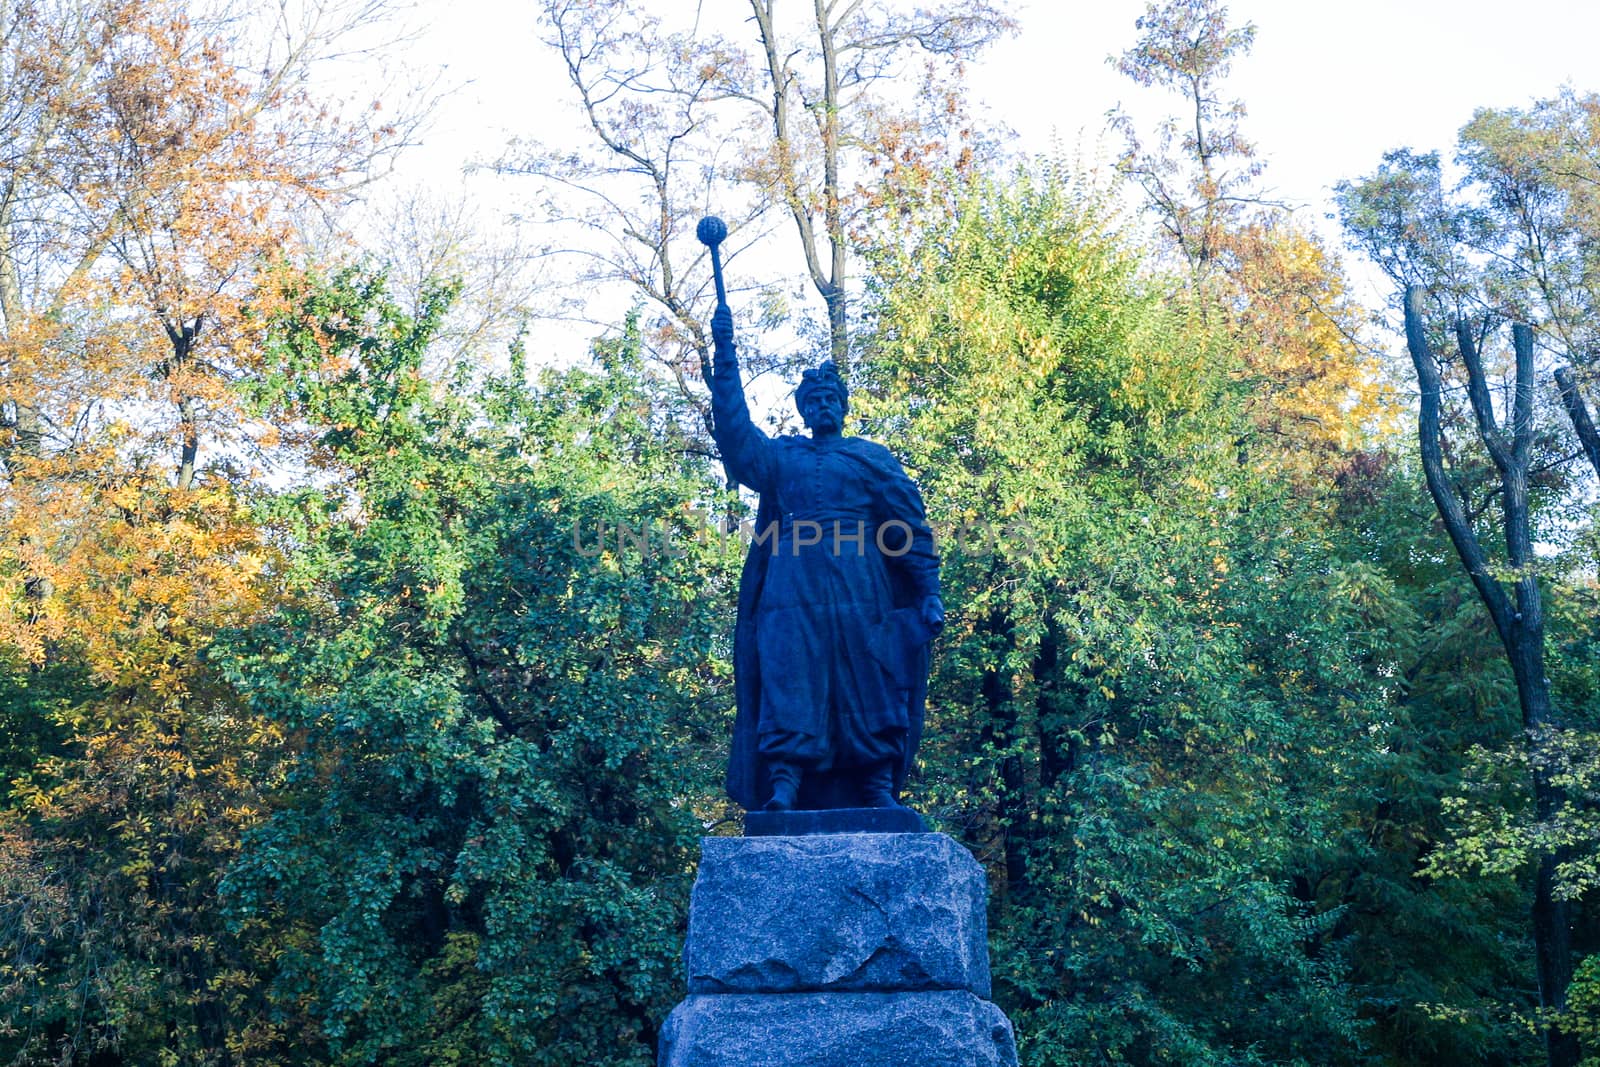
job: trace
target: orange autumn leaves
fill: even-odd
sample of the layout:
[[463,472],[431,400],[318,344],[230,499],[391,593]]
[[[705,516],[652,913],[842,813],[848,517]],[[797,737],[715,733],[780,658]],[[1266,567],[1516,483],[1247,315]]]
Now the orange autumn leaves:
[[173,697],[208,633],[248,615],[260,605],[259,579],[268,556],[239,496],[271,456],[274,434],[249,419],[236,387],[260,371],[263,326],[295,248],[294,212],[335,198],[340,180],[373,151],[364,131],[340,125],[298,93],[293,57],[263,68],[249,64],[229,22],[199,25],[181,6],[162,0],[90,0],[73,6],[12,5],[2,30],[10,94],[3,118],[11,165],[0,189],[0,460],[0,647],[33,664],[69,647],[101,683]]
[[324,41],[302,40],[272,55],[247,35],[244,9],[204,20],[173,0],[0,0],[0,376],[0,683],[29,700],[0,714],[48,719],[29,758],[13,752],[0,810],[0,894],[33,924],[17,952],[0,960],[0,1013],[13,1046],[57,1057],[143,1032],[159,1032],[161,1047],[186,1062],[216,1062],[224,1049],[268,1063],[230,1012],[257,989],[252,960],[237,947],[217,907],[217,882],[244,829],[258,821],[284,749],[281,731],[260,719],[227,682],[210,652],[218,635],[275,605],[275,551],[249,505],[275,469],[294,468],[297,443],[252,414],[247,387],[265,373],[266,330],[305,259],[297,216],[334,205],[344,182],[382,150],[371,129],[337,120],[302,93],[305,65]]
[[69,483],[35,490],[26,507],[7,517],[9,531],[17,537],[4,601],[0,601],[0,637],[17,654],[39,663],[54,649],[71,652],[99,682],[131,696],[140,692],[162,703],[185,695],[197,656],[218,628],[246,621],[264,601],[260,580],[269,554],[230,487],[176,491],[148,473],[123,473],[110,485]]

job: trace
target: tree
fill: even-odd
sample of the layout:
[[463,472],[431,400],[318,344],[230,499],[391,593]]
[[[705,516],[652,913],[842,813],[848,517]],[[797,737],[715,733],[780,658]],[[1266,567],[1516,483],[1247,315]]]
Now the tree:
[[678,967],[695,837],[727,810],[716,786],[730,702],[725,628],[705,606],[709,591],[731,591],[734,561],[695,508],[715,493],[708,458],[680,447],[671,393],[647,375],[637,325],[597,350],[599,368],[545,374],[530,388],[519,356],[506,376],[481,377],[463,366],[449,384],[422,375],[421,357],[450,296],[439,288],[416,320],[394,307],[379,278],[351,271],[302,290],[274,333],[271,401],[302,413],[322,438],[314,482],[277,500],[277,523],[298,549],[286,563],[293,599],[275,616],[227,638],[228,675],[263,716],[298,739],[285,785],[227,873],[222,891],[236,923],[276,931],[283,945],[270,989],[273,1002],[336,1061],[650,1064],[660,1022],[681,993]]
[[900,72],[908,54],[957,64],[1015,27],[1001,8],[985,0],[905,12],[884,4],[869,4],[861,0],[813,0],[813,25],[791,37],[778,20],[776,0],[750,0],[761,56],[751,79],[746,68],[733,68],[730,79],[734,93],[759,107],[770,126],[771,142],[757,151],[748,174],[793,220],[811,280],[827,309],[830,358],[841,368],[848,368],[850,351],[846,312],[846,276],[853,193],[849,163],[852,156],[912,158],[926,149],[915,142],[931,131],[915,118],[872,113],[884,106],[872,93],[877,84]]
[[[1343,907],[1333,936],[1348,947],[1350,995],[1360,1005],[1371,1050],[1386,1063],[1523,1062],[1538,1055],[1538,1033],[1529,1021],[1539,1010],[1527,916],[1528,886],[1516,874],[1484,871],[1469,879],[1420,877],[1419,873],[1454,840],[1454,822],[1445,809],[1460,792],[1474,746],[1499,749],[1518,734],[1520,720],[1513,678],[1497,636],[1442,529],[1416,455],[1399,442],[1357,453],[1338,477],[1333,522],[1344,545],[1342,557],[1378,576],[1388,594],[1367,604],[1377,622],[1358,638],[1385,690],[1380,755],[1355,773],[1354,793],[1341,834],[1313,882],[1319,897]],[[1562,645],[1567,627],[1552,620],[1551,645]],[[1330,751],[1330,758],[1343,758],[1343,747]]]
[[1600,475],[1600,445],[1578,376],[1592,377],[1600,331],[1600,193],[1600,96],[1580,96],[1569,89],[1556,98],[1539,101],[1527,109],[1480,110],[1461,132],[1459,159],[1467,168],[1466,182],[1481,190],[1482,212],[1474,219],[1472,247],[1491,256],[1492,296],[1512,317],[1538,322],[1568,364],[1554,371],[1560,397],[1592,467]]
[[[263,70],[240,61],[247,41],[227,37],[228,21],[206,26],[167,0],[109,0],[86,6],[8,5],[12,69],[27,83],[16,99],[10,143],[17,153],[0,192],[0,301],[5,333],[0,343],[0,462],[4,462],[7,545],[0,599],[0,635],[37,663],[49,641],[76,640],[96,671],[118,656],[130,619],[182,589],[119,600],[126,588],[93,580],[119,568],[90,562],[96,551],[163,552],[151,542],[183,533],[170,527],[178,511],[244,539],[231,494],[272,434],[248,423],[231,386],[259,371],[259,316],[248,310],[261,282],[292,248],[288,214],[306,201],[327,201],[381,152],[382,131],[341,124],[321,114],[297,82],[337,26],[328,7]],[[256,564],[241,547],[224,564],[243,578]],[[205,592],[194,603],[225,603],[228,598]],[[168,603],[168,617],[191,617]]]
[[[661,22],[622,2],[583,3],[549,0],[540,11],[552,34],[548,43],[561,57],[594,145],[575,151],[514,144],[498,165],[502,170],[536,176],[550,187],[545,213],[575,224],[577,237],[570,245],[553,248],[580,258],[577,280],[588,289],[618,285],[660,311],[645,324],[644,339],[654,357],[673,374],[680,390],[687,397],[709,352],[704,293],[710,281],[708,258],[692,234],[698,218],[712,210],[713,190],[735,165],[718,136],[726,133],[718,121],[722,67],[728,60],[722,41],[663,29]],[[738,233],[752,222],[760,208],[719,198],[716,208]],[[722,253],[726,262],[738,253],[736,241]]]
[[[1407,342],[1422,391],[1419,424],[1420,450],[1428,485],[1451,541],[1494,624],[1515,677],[1524,728],[1537,747],[1540,735],[1560,721],[1551,703],[1545,667],[1545,623],[1530,521],[1529,475],[1534,456],[1534,346],[1531,328],[1520,323],[1514,328],[1515,386],[1508,437],[1497,421],[1475,331],[1465,321],[1457,321],[1457,343],[1468,377],[1468,395],[1480,439],[1499,473],[1499,502],[1514,593],[1508,596],[1478,540],[1471,519],[1445,469],[1441,436],[1441,378],[1437,359],[1426,335],[1422,289],[1412,286],[1406,293]],[[1545,853],[1538,858],[1532,914],[1541,1004],[1552,1016],[1566,1010],[1566,991],[1572,979],[1571,919],[1567,902],[1557,896],[1555,880],[1559,853]],[[1561,790],[1538,757],[1533,763],[1533,788],[1538,819],[1549,819],[1561,802]],[[1581,1055],[1575,1038],[1554,1021],[1547,1031],[1547,1055],[1551,1065],[1574,1066]]]
[[1,1040],[20,1060],[85,1061],[100,1049],[138,1061],[163,1049],[187,1063],[222,1063],[260,1052],[251,1006],[260,959],[229,934],[216,907],[215,884],[273,777],[281,734],[246,713],[207,655],[218,631],[247,621],[268,604],[275,553],[248,512],[254,464],[292,450],[250,417],[239,384],[261,375],[261,326],[293,251],[291,213],[333,200],[393,143],[365,118],[343,123],[306,94],[305,72],[350,16],[372,18],[380,8],[285,7],[272,44],[256,51],[236,12],[203,17],[167,0],[0,4],[0,77],[5,78],[6,169],[0,184],[0,622],[6,696],[5,718],[49,710],[32,752],[8,754],[0,830],[15,849],[6,868],[4,1016],[18,1027]]
[[[622,280],[665,312],[658,329],[682,386],[690,350],[705,360],[706,262],[691,234],[696,217],[714,208],[729,217],[734,256],[765,234],[775,211],[794,226],[809,277],[826,310],[827,351],[841,367],[849,364],[847,271],[852,230],[883,169],[949,145],[959,137],[939,131],[959,109],[960,62],[1013,27],[1001,9],[987,2],[910,10],[890,2],[817,1],[806,19],[790,24],[773,0],[751,0],[749,20],[755,31],[751,44],[701,29],[669,31],[621,3],[579,4],[551,0],[544,12],[599,150],[593,158],[560,153],[521,165],[560,185],[576,189],[599,207],[575,217],[614,250],[600,253],[595,277]],[[919,114],[917,101],[895,100],[887,88],[919,58],[930,65],[922,100],[936,100],[939,111]],[[778,282],[768,280],[763,298],[765,322],[772,327],[787,316]]]
[[1154,86],[1182,94],[1191,114],[1167,119],[1158,127],[1156,147],[1148,151],[1139,141],[1129,116],[1118,112],[1113,122],[1128,140],[1120,165],[1144,190],[1166,235],[1184,260],[1196,284],[1203,283],[1223,256],[1227,236],[1250,207],[1262,202],[1253,184],[1263,168],[1255,160],[1255,147],[1244,136],[1238,122],[1246,115],[1242,102],[1221,100],[1220,89],[1235,59],[1247,55],[1255,39],[1255,25],[1229,26],[1226,7],[1215,0],[1171,0],[1165,3],[1149,3],[1134,25],[1143,32],[1135,46],[1113,61],[1119,71],[1143,86]]
[[1464,173],[1455,190],[1444,188],[1438,154],[1390,151],[1374,175],[1339,187],[1347,227],[1392,278],[1450,294],[1475,313],[1534,325],[1537,344],[1560,364],[1553,370],[1561,399],[1592,467],[1600,452],[1584,395],[1600,335],[1597,289],[1600,285],[1600,194],[1600,98],[1568,91],[1525,108],[1480,109],[1458,134],[1456,158]]
[[1232,339],[1171,294],[1171,276],[1146,276],[1100,194],[1055,173],[924,195],[918,204],[954,203],[950,217],[929,209],[919,240],[896,233],[873,247],[874,332],[854,405],[877,436],[901,443],[943,538],[949,613],[931,693],[923,791],[916,801],[969,844],[994,872],[993,952],[998,997],[1016,1022],[1025,1063],[1360,1061],[1363,1042],[1338,931],[1345,901],[1322,891],[1323,874],[1342,858],[1335,844],[1365,798],[1360,776],[1381,762],[1381,672],[1391,666],[1362,647],[1390,610],[1385,578],[1341,548],[1334,530],[1239,444],[1248,417]]
[[[1554,281],[1572,267],[1577,232],[1554,225],[1556,196],[1529,179],[1540,156],[1531,150],[1521,161],[1505,152],[1506,118],[1482,111],[1462,132],[1460,157],[1468,172],[1459,190],[1445,192],[1438,155],[1391,151],[1373,175],[1338,187],[1345,228],[1406,291],[1404,310],[1408,347],[1421,389],[1420,433],[1423,468],[1443,526],[1492,623],[1515,681],[1533,804],[1528,818],[1553,829],[1567,809],[1549,759],[1554,729],[1583,725],[1552,701],[1545,640],[1547,597],[1540,581],[1557,581],[1565,568],[1558,553],[1536,553],[1542,514],[1547,538],[1573,526],[1571,460],[1558,426],[1540,414],[1538,378],[1542,373],[1533,323],[1550,325],[1559,345],[1581,327],[1566,287]],[[1557,869],[1569,860],[1557,831],[1538,855],[1527,855],[1533,870],[1533,931],[1548,1060],[1575,1064],[1581,1052],[1560,1018],[1572,972],[1572,907],[1558,889]],[[1496,328],[1508,320],[1516,322],[1510,359],[1493,346]],[[1492,532],[1506,539],[1506,557],[1496,565],[1479,540]],[[1455,360],[1438,356],[1440,340],[1453,333]],[[1497,389],[1494,376],[1498,367],[1509,367],[1511,381]],[[1476,442],[1489,464],[1476,460],[1463,439]]]
[[1227,8],[1216,0],[1174,0],[1149,4],[1135,25],[1142,33],[1134,47],[1113,60],[1118,70],[1139,84],[1180,94],[1186,111],[1161,123],[1154,146],[1143,145],[1128,114],[1115,114],[1113,124],[1127,139],[1119,169],[1141,187],[1166,251],[1184,266],[1199,312],[1225,324],[1245,358],[1239,372],[1253,383],[1252,423],[1307,488],[1329,480],[1343,460],[1382,417],[1379,382],[1374,361],[1363,343],[1364,313],[1352,298],[1339,257],[1257,184],[1263,168],[1243,131],[1244,103],[1223,99],[1223,83],[1236,60],[1246,57],[1255,40],[1254,25],[1230,25]]
[[[106,0],[85,6],[18,5],[11,20],[12,66],[27,80],[18,97],[9,138],[15,150],[1,202],[5,233],[0,269],[0,303],[8,335],[7,418],[29,429],[7,441],[8,458],[21,446],[59,453],[104,428],[104,392],[140,378],[165,415],[177,489],[194,485],[202,432],[227,433],[232,422],[217,384],[246,368],[250,346],[239,308],[253,277],[288,240],[287,211],[294,199],[326,200],[381,155],[367,143],[394,131],[338,124],[319,111],[296,82],[337,28],[335,7],[320,7],[283,54],[264,56],[264,70],[243,74],[246,40],[228,37],[229,22],[202,23],[164,0]],[[97,376],[63,385],[65,360],[93,368]],[[75,308],[105,309],[93,319]]]

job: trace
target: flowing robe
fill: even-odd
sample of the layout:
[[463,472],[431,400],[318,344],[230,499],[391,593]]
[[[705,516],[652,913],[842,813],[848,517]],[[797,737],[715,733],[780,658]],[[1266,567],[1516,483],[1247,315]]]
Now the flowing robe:
[[918,489],[885,447],[860,438],[769,437],[751,422],[734,360],[720,358],[712,383],[714,433],[730,476],[759,493],[761,500],[741,581],[735,647],[737,716],[728,772],[728,793],[747,810],[757,808],[771,795],[766,766],[779,760],[796,764],[808,775],[801,806],[846,806],[852,802],[816,783],[855,776],[876,763],[891,762],[896,790],[902,786],[922,730],[930,631],[919,615],[923,600],[939,593],[938,561]]

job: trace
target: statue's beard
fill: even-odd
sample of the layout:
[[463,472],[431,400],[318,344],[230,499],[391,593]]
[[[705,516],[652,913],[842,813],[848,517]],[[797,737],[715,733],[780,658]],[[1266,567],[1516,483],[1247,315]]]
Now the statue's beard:
[[814,433],[835,433],[840,431],[840,420],[831,414],[822,413],[807,422],[807,427]]

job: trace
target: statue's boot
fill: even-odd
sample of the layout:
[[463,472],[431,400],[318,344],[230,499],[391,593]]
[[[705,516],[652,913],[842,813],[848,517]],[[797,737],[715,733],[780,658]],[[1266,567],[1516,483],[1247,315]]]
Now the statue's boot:
[[896,808],[901,807],[894,793],[894,765],[892,761],[883,761],[870,767],[862,781],[861,789],[863,806],[875,808]]
[[764,807],[766,811],[786,811],[794,808],[797,798],[801,774],[799,767],[794,764],[785,762],[772,762],[767,766],[773,789],[772,795]]

